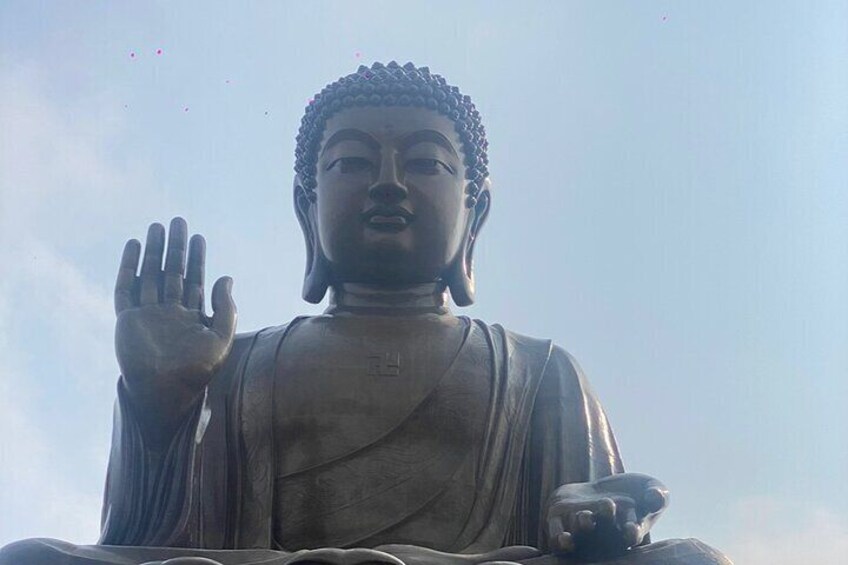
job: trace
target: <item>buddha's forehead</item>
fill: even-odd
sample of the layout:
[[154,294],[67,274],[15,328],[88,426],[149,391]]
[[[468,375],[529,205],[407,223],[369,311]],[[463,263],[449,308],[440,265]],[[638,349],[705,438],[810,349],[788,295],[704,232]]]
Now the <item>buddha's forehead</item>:
[[452,143],[458,155],[460,154],[462,146],[453,121],[431,109],[411,106],[369,106],[343,109],[328,119],[323,134],[322,144],[339,131],[349,129],[361,130],[382,142],[390,142],[395,139],[402,138],[420,130],[433,130],[441,134]]

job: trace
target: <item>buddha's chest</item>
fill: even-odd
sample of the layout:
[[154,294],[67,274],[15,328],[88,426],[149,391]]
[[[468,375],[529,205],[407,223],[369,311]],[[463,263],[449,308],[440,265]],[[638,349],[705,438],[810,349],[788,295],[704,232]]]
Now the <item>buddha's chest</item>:
[[[485,357],[477,340],[466,340],[468,327],[459,320],[453,325],[386,319],[356,320],[315,318],[302,323],[284,342],[279,355],[274,390],[274,424],[276,441],[283,446],[280,462],[288,472],[331,459],[384,435],[429,398],[439,395],[437,388],[446,381],[461,382],[459,393],[469,402],[487,401],[489,381],[485,362],[463,363],[469,356]],[[464,373],[459,379],[450,374],[458,368]]]
[[473,502],[475,461],[483,440],[490,398],[491,366],[485,340],[470,331],[467,322],[453,325],[372,323],[362,324],[309,319],[286,339],[280,352],[274,393],[274,430],[276,449],[276,506],[281,509],[275,528],[287,547],[301,547],[319,544],[344,545],[374,528],[385,531],[391,541],[393,524],[407,520],[418,511],[418,507],[441,492],[452,491],[440,503],[430,505],[443,522],[420,530],[433,535],[451,537]]

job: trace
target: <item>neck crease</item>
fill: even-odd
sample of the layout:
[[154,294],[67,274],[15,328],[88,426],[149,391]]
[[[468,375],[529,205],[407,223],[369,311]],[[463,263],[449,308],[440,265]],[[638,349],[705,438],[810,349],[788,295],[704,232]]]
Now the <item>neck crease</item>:
[[377,287],[372,285],[353,283],[344,283],[339,286],[333,286],[330,290],[330,304],[325,313],[332,315],[346,314],[357,315],[398,315],[402,316],[428,314],[446,315],[450,312],[447,306],[447,293],[445,283],[435,282],[393,288]]

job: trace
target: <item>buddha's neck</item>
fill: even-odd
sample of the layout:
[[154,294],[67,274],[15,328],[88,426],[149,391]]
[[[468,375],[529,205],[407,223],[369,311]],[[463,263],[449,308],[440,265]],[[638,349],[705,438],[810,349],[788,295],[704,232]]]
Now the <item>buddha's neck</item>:
[[450,312],[446,304],[446,286],[442,283],[428,283],[392,288],[380,287],[364,284],[345,283],[339,286],[333,286],[330,290],[330,304],[325,313],[332,315],[396,316],[439,315],[448,315]]

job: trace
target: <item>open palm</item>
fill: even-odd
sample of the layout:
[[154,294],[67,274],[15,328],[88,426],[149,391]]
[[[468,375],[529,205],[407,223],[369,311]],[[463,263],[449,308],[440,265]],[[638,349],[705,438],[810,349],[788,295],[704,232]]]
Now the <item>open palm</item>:
[[187,246],[187,223],[181,218],[174,218],[170,225],[164,267],[162,261],[165,250],[165,229],[156,222],[149,227],[141,271],[136,275],[141,254],[141,243],[135,239],[128,241],[124,249],[115,289],[116,329],[116,354],[127,388],[136,399],[145,404],[155,401],[159,407],[169,402],[179,404],[198,395],[227,357],[232,346],[236,324],[236,308],[231,296],[232,278],[223,277],[216,281],[212,293],[213,316],[204,315],[204,295],[205,241],[201,235],[194,235]]

